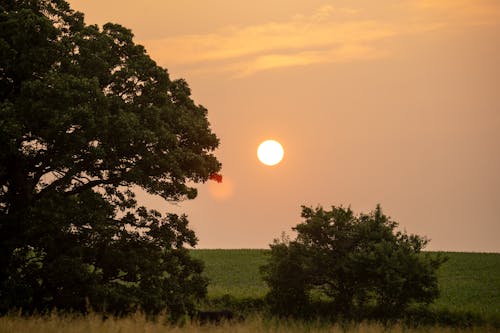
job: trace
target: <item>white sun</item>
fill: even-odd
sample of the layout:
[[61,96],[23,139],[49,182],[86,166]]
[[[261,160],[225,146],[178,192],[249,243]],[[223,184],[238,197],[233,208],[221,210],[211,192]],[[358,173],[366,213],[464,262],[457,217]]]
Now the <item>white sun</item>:
[[278,164],[283,158],[284,154],[284,150],[281,144],[274,140],[266,140],[260,144],[257,150],[257,154],[258,158],[262,163],[266,165],[271,166]]

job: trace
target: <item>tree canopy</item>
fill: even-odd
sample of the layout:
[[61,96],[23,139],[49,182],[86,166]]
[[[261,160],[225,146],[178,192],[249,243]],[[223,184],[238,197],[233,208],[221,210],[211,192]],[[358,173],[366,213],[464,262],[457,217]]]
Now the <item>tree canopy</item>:
[[102,28],[84,23],[84,14],[74,11],[64,0],[1,0],[0,5],[0,253],[0,312],[16,307],[28,310],[42,310],[54,307],[75,309],[92,308],[120,312],[141,308],[151,312],[169,309],[172,313],[185,311],[205,292],[206,282],[200,275],[203,265],[189,257],[184,245],[194,246],[197,240],[185,217],[169,214],[165,216],[137,205],[133,190],[137,187],[172,202],[197,197],[193,183],[203,182],[220,170],[220,165],[213,153],[219,143],[208,122],[206,109],[192,100],[188,84],[183,79],[171,80],[166,70],[155,63],[141,45],[134,44],[132,31],[117,24],[106,23]]
[[382,213],[379,205],[372,213],[355,215],[351,209],[333,206],[331,210],[325,210],[321,207],[316,208],[302,207],[302,216],[305,221],[293,228],[298,234],[294,240],[286,239],[277,240],[271,246],[271,256],[267,265],[263,267],[264,278],[270,288],[267,298],[274,312],[281,315],[306,315],[311,313],[310,302],[319,301],[325,305],[330,314],[338,314],[349,317],[386,316],[399,316],[412,304],[428,304],[438,296],[437,269],[445,259],[420,252],[429,241],[419,236],[407,234],[396,230],[398,224]]

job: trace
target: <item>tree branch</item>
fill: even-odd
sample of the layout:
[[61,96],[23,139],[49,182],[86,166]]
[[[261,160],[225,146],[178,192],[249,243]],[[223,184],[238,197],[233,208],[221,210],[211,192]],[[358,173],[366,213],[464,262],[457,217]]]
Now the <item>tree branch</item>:
[[71,190],[62,193],[66,196],[68,196],[84,192],[86,190],[101,185],[111,185],[109,184],[119,185],[124,180],[120,177],[115,177],[117,178],[103,179],[98,179],[90,181],[80,186],[76,187]]

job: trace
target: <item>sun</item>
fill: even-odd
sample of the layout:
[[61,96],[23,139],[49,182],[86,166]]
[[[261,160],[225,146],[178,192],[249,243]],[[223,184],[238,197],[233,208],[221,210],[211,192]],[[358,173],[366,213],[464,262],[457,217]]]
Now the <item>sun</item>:
[[272,140],[266,140],[260,144],[257,150],[257,155],[259,160],[264,164],[270,166],[276,165],[276,164],[280,163],[283,158],[284,154],[284,150],[282,145],[278,141]]

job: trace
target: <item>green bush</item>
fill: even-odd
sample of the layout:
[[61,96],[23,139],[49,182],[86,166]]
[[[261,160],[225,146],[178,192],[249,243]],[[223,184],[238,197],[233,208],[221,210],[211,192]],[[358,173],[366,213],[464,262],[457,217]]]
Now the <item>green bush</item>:
[[302,216],[306,220],[292,229],[297,232],[297,236],[293,241],[284,237],[271,245],[271,254],[268,264],[262,267],[264,279],[271,289],[266,298],[272,312],[279,315],[294,316],[308,316],[316,314],[313,304],[323,303],[335,315],[353,318],[381,317],[390,318],[400,317],[410,304],[428,304],[438,297],[437,269],[445,260],[442,256],[434,257],[420,252],[429,240],[416,235],[410,235],[396,230],[398,224],[382,213],[380,206],[369,214],[354,215],[350,208],[334,207],[329,211],[319,208],[303,207]]

